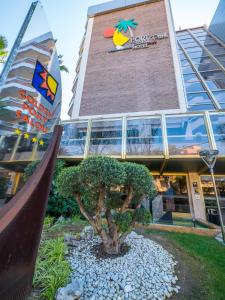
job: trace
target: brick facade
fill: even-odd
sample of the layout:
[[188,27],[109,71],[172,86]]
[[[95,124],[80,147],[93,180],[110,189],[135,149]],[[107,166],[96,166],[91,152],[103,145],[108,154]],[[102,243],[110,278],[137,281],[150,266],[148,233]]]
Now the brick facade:
[[156,45],[151,45],[149,48],[137,50],[130,50],[108,53],[114,46],[111,38],[107,39],[103,37],[103,33],[106,28],[114,26],[120,18],[126,19],[135,18],[139,25],[134,32],[135,36],[146,34],[160,34],[165,32],[169,34],[169,32],[164,1],[134,7],[101,15],[94,17],[94,22],[85,78],[80,110],[80,116],[123,113],[162,110],[179,108],[179,104],[175,77],[170,39],[163,39],[158,41]]

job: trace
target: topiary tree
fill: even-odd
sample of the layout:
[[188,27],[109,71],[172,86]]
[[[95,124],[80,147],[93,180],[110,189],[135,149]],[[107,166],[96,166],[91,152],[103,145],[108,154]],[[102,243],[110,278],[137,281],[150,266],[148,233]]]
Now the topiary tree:
[[[97,156],[88,158],[82,161],[80,165],[63,169],[57,178],[56,186],[60,194],[65,197],[73,196],[77,202],[81,212],[94,228],[97,233],[102,239],[104,251],[109,254],[118,254],[122,244],[136,221],[146,222],[150,221],[150,213],[141,207],[141,203],[144,198],[154,196],[155,189],[152,177],[147,167],[138,164],[126,162],[122,163],[113,158]],[[103,219],[106,218],[106,226]]]
[[[56,161],[53,177],[52,183],[48,200],[47,211],[46,210],[47,215],[49,215],[57,218],[61,216],[66,217],[70,217],[74,215],[81,215],[80,212],[79,208],[77,204],[72,197],[62,197],[58,192],[56,188],[56,181],[57,177],[62,170],[65,166],[65,161],[60,159]],[[27,166],[24,171],[24,176],[23,174],[24,181],[27,181],[29,177],[33,174],[40,162],[41,161],[34,161],[27,165]]]

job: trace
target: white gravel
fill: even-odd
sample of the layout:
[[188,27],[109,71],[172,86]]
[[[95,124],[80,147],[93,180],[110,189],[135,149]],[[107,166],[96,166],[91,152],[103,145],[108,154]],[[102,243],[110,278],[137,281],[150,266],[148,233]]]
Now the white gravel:
[[83,286],[83,293],[80,300],[116,300],[135,299],[139,300],[158,299],[158,300],[170,298],[174,292],[178,293],[180,287],[176,285],[178,279],[174,270],[176,263],[173,256],[167,252],[164,248],[153,241],[144,238],[133,231],[128,237],[126,241],[130,248],[128,253],[121,257],[110,259],[97,259],[90,251],[93,246],[101,241],[96,237],[91,239],[81,240],[72,251],[69,259],[73,270],[72,276],[72,280],[79,280]]

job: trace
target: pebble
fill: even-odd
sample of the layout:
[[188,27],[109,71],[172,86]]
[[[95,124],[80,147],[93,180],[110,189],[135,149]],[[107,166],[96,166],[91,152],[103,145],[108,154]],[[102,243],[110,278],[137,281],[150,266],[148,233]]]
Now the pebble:
[[[126,243],[130,246],[130,250],[123,256],[112,259],[97,259],[91,252],[92,247],[101,242],[99,238],[90,234],[86,240],[82,239],[79,246],[76,243],[76,248],[72,248],[69,259],[72,269],[72,274],[71,279],[79,280],[83,282],[83,293],[79,300],[134,300],[143,299],[148,300],[155,299],[162,300],[170,298],[174,293],[178,293],[180,288],[177,284],[178,279],[175,273],[175,267],[177,263],[172,255],[160,245],[153,241],[135,233],[131,232],[126,239]],[[81,251],[78,249],[84,249]]]

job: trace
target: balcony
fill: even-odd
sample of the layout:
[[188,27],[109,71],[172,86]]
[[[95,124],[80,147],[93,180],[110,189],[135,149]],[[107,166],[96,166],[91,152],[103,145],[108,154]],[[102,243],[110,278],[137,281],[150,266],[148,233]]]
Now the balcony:
[[[78,161],[90,155],[108,155],[123,160],[143,162],[153,170],[160,171],[166,170],[172,172],[197,171],[204,167],[198,154],[200,150],[207,149],[219,149],[219,161],[225,161],[225,112],[209,113],[205,113],[194,113],[171,115],[137,116],[135,117],[122,117],[107,119],[81,119],[63,122],[63,132],[58,157],[70,161]],[[23,146],[20,141],[18,142],[19,137],[2,137],[0,145],[0,152],[3,161],[9,160],[10,162],[17,161],[23,161],[26,156],[26,162],[32,159],[40,159],[49,142],[50,135],[43,135],[42,137],[45,141],[44,148],[40,146],[35,148],[31,145],[27,145],[26,153],[23,153]],[[217,165],[218,172],[225,172],[225,163]],[[11,149],[15,156],[9,158]]]

